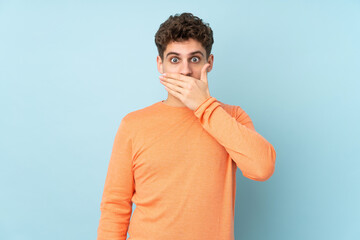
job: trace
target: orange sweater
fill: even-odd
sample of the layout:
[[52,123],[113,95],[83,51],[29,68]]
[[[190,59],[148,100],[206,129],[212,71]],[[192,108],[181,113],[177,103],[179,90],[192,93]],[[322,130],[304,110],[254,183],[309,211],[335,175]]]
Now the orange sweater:
[[[101,205],[101,215],[99,223],[97,240],[125,240],[128,232],[130,236],[127,240],[234,240],[234,215],[236,184],[236,171],[238,167],[244,176],[253,180],[266,181],[274,173],[276,153],[272,145],[256,131],[250,118],[239,106],[225,104],[210,96],[194,111],[186,107],[172,107],[160,101],[142,109],[129,113],[122,119],[115,138],[104,187]],[[132,216],[132,202],[136,205]]]

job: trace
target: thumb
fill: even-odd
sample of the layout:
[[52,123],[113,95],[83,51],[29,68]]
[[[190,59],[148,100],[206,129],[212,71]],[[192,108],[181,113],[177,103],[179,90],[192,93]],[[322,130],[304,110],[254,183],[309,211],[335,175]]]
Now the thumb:
[[201,80],[207,83],[207,73],[208,67],[211,65],[208,63],[206,63],[203,67],[201,71],[201,75],[200,80]]

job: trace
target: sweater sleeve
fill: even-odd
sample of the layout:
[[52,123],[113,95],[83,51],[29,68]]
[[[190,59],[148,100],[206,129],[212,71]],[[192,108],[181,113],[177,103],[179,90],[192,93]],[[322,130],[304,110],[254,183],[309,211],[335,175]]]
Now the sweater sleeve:
[[132,166],[132,141],[128,132],[125,119],[123,118],[116,134],[106,176],[102,199],[100,206],[101,214],[97,234],[97,240],[126,240],[128,228],[132,210],[132,201],[131,201],[134,191],[134,180]]
[[240,112],[238,107],[236,117],[231,116],[214,97],[210,96],[194,110],[194,114],[199,120],[204,129],[220,143],[226,150],[232,159],[245,177],[257,181],[265,181],[271,177],[275,169],[275,165],[276,153],[273,147],[266,139],[256,132],[252,122],[250,118],[243,110]]

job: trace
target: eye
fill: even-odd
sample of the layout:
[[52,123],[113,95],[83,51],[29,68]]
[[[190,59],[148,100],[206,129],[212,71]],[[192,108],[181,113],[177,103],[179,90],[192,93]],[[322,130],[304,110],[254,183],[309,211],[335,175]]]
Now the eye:
[[201,60],[197,57],[192,57],[191,60],[193,62],[199,62]]
[[176,63],[180,60],[176,57],[174,57],[169,60],[173,63]]

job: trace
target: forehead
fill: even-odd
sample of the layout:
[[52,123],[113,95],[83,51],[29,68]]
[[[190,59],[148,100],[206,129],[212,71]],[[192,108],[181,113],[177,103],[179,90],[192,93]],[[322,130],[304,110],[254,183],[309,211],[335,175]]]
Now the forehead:
[[181,55],[188,55],[193,52],[197,51],[201,51],[205,56],[205,50],[201,43],[198,41],[193,39],[189,39],[184,41],[178,42],[173,41],[168,44],[164,52],[164,56],[165,55],[169,52],[175,52]]

